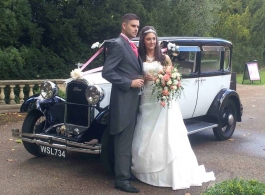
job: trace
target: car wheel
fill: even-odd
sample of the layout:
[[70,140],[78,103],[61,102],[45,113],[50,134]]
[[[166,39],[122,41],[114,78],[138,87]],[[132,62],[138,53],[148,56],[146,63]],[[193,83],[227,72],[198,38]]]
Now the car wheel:
[[[28,134],[35,133],[40,133],[43,128],[44,128],[45,122],[45,118],[43,114],[39,111],[37,110],[33,110],[29,112],[24,121],[22,127],[22,133],[30,133]],[[25,148],[29,153],[37,157],[39,157],[46,156],[39,152],[39,147],[37,144],[24,141],[22,141]]]
[[222,104],[219,112],[218,121],[218,127],[214,128],[213,131],[216,138],[221,141],[229,139],[233,134],[236,126],[237,117],[237,113],[235,103],[230,99],[229,99]]
[[101,141],[101,150],[100,159],[102,164],[106,170],[110,175],[114,175],[114,144],[113,135],[112,137],[109,133],[109,128],[107,127],[103,134]]

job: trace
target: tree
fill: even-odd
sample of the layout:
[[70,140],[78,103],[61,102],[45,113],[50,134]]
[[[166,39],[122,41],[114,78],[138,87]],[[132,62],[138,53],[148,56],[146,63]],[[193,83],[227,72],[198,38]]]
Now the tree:
[[258,1],[260,6],[259,9],[254,9],[252,10],[256,10],[253,14],[252,18],[251,16],[250,28],[252,36],[251,37],[251,45],[253,49],[252,56],[252,60],[258,60],[260,65],[264,66],[265,56],[265,37],[264,33],[265,29],[265,2],[263,1],[262,0],[262,5],[260,1],[259,1]]
[[224,4],[220,13],[219,14],[219,19],[217,23],[213,27],[211,32],[212,36],[220,37],[231,41],[233,44],[233,53],[232,57],[233,67],[233,71],[238,72],[243,72],[245,63],[251,59],[252,52],[249,46],[251,37],[251,34],[249,29],[250,15],[248,7],[243,10],[242,6],[241,1],[233,1],[229,4],[227,0],[223,2]]
[[161,1],[156,1],[157,6],[155,10],[151,5],[151,8],[148,7],[148,3],[142,3],[147,6],[145,8],[150,11],[150,15],[152,19],[151,24],[158,30],[159,36],[202,36],[206,35],[210,33],[211,27],[215,22],[217,13],[220,8],[216,1],[204,0],[192,1],[194,0],[165,0]]
[[23,71],[26,67],[26,62],[21,51],[21,47],[33,47],[39,44],[40,42],[41,29],[38,29],[36,25],[31,21],[31,10],[29,4],[27,0],[6,0],[0,2],[0,47],[0,75],[1,79],[16,79],[25,76],[25,71]]

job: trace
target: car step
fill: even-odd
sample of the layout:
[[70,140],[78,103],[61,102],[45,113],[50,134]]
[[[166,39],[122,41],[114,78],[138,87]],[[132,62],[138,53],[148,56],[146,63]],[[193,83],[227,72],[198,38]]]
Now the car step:
[[213,128],[218,126],[219,125],[214,123],[210,123],[199,121],[187,121],[189,122],[185,122],[186,127],[188,132],[188,135],[202,131],[206,130],[213,129]]

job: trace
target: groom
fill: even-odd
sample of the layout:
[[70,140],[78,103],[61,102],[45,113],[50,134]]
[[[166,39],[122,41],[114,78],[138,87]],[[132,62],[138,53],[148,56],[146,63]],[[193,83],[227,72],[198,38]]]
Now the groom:
[[110,115],[109,122],[110,134],[114,136],[114,154],[115,164],[114,168],[115,174],[115,180],[114,184],[115,188],[126,192],[137,193],[140,191],[131,185],[129,181],[131,172],[131,155],[133,135],[137,117],[140,98],[139,94],[140,88],[144,83],[144,79],[138,79],[140,75],[143,75],[143,68],[142,62],[138,54],[136,46],[129,41],[131,39],[137,36],[139,25],[139,17],[131,13],[129,13],[124,15],[122,19],[121,32],[120,36],[109,45],[106,60],[103,67],[102,76],[112,84],[110,103]]

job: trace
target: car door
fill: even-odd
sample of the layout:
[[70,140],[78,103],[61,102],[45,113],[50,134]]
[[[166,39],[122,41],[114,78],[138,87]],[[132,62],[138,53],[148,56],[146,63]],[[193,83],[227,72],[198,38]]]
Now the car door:
[[231,73],[230,71],[224,71],[225,63],[228,61],[224,58],[228,58],[227,51],[225,54],[225,48],[221,46],[203,46],[200,54],[199,71],[199,76],[196,81],[198,84],[198,91],[197,102],[193,117],[202,116],[206,114],[212,103],[214,99],[221,89],[225,88],[229,88],[230,85]]
[[182,85],[184,88],[183,92],[180,99],[179,100],[178,99],[181,112],[184,119],[187,119],[192,117],[196,108],[198,87],[199,87],[197,80],[199,76],[198,72],[196,68],[196,57],[198,52],[200,52],[200,48],[197,46],[179,46],[179,53],[177,57],[173,63],[177,63],[178,65],[178,70],[182,75]]

